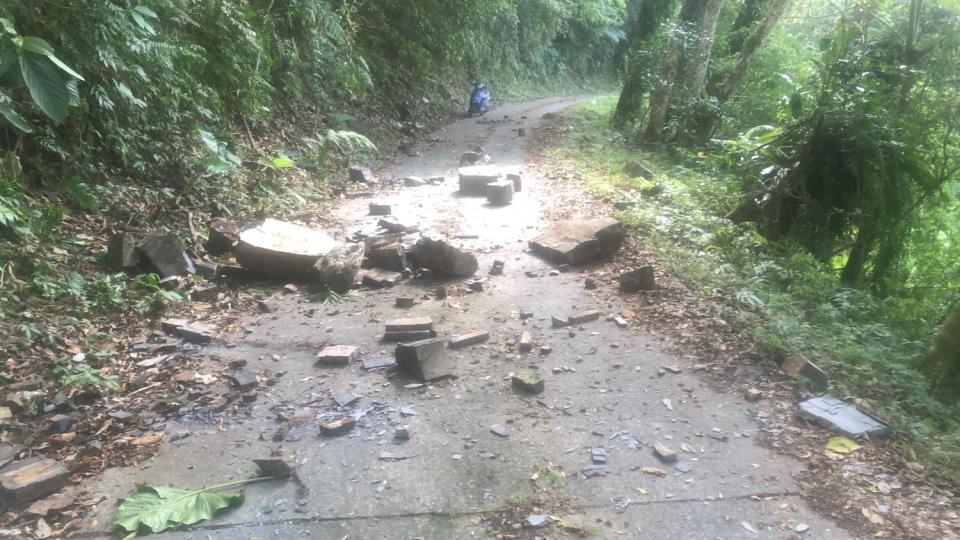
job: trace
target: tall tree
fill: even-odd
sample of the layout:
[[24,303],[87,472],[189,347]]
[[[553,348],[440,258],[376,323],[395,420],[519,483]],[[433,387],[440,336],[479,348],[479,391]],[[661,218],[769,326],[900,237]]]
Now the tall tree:
[[623,69],[623,86],[614,115],[614,123],[622,125],[638,120],[642,115],[643,99],[649,87],[649,70],[644,53],[644,49],[655,35],[662,24],[670,14],[674,5],[674,0],[634,0],[629,7],[628,51],[625,57]]
[[644,144],[657,144],[662,142],[664,128],[673,92],[679,81],[678,75],[681,71],[681,65],[684,50],[689,42],[697,37],[699,28],[707,6],[708,0],[685,0],[681,9],[679,19],[672,31],[664,57],[660,76],[651,97],[647,125],[643,138]]
[[960,304],[957,304],[948,316],[935,339],[921,366],[921,371],[931,382],[934,393],[937,397],[949,401],[955,401],[960,399]]

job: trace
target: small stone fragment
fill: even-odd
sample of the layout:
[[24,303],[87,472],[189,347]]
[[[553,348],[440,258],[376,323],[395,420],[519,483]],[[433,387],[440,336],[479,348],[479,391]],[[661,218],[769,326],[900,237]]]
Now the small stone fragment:
[[408,425],[402,425],[395,428],[394,439],[399,440],[409,440],[411,437],[411,433]]
[[362,284],[374,288],[386,288],[395,286],[402,277],[402,273],[378,268],[362,270]]
[[587,310],[574,315],[569,316],[568,320],[570,325],[577,325],[597,320],[600,316],[600,312],[597,310]]
[[689,462],[685,461],[679,461],[674,464],[674,469],[682,473],[687,473],[693,470],[693,464]]
[[184,276],[195,273],[195,267],[184,251],[184,247],[179,238],[173,233],[152,235],[140,242],[137,246],[137,250],[140,259],[150,270],[154,271],[162,278],[173,276]]
[[626,319],[621,316],[616,316],[612,319],[618,328],[627,328],[629,325]]
[[489,427],[490,432],[497,436],[502,438],[506,438],[510,436],[510,430],[506,427],[500,424],[496,424]]
[[600,464],[594,464],[592,465],[588,465],[581,468],[581,473],[584,478],[590,478],[598,476],[607,476],[611,471],[608,465]]
[[419,230],[419,224],[407,225],[396,220],[380,219],[378,223],[378,226],[384,229],[389,233],[399,234],[415,232]]
[[677,462],[678,458],[677,454],[667,446],[658,441],[654,443],[653,451],[659,459],[666,463],[673,463]]
[[756,402],[763,398],[763,392],[758,389],[750,387],[745,392],[745,399],[750,402]]
[[552,347],[548,346],[541,346],[539,350],[539,352],[541,356],[545,356],[549,355],[552,351]]
[[454,349],[464,347],[475,344],[484,342],[489,339],[489,332],[485,331],[479,331],[452,337],[449,342],[449,346]]
[[546,526],[548,522],[548,516],[545,514],[540,514],[538,515],[531,515],[526,518],[526,523],[527,527],[532,528],[540,528]]
[[657,288],[655,283],[654,270],[653,266],[644,266],[635,270],[622,273],[620,277],[620,291],[627,293],[632,293],[640,291],[651,291]]
[[666,471],[656,467],[642,467],[641,471],[645,474],[662,477],[667,475]]
[[395,358],[386,356],[377,356],[375,357],[364,358],[362,362],[362,366],[364,370],[370,370],[391,367],[397,364]]
[[335,392],[331,397],[337,404],[341,408],[349,406],[359,401],[361,397],[348,391],[341,391],[339,392]]
[[329,346],[320,351],[317,356],[317,363],[321,365],[338,366],[344,366],[355,360],[358,348],[353,346],[336,345],[338,346]]
[[320,423],[321,432],[325,435],[332,436],[345,434],[352,430],[356,424],[356,419],[352,416],[346,416]]
[[570,321],[566,319],[554,316],[552,316],[551,319],[552,326],[555,328],[560,328],[565,327],[570,325]]
[[376,183],[377,179],[373,174],[370,168],[357,165],[351,165],[349,168],[349,178],[351,182],[360,183]]
[[513,183],[514,187],[514,192],[522,192],[522,178],[521,174],[517,173],[508,173],[506,178]]
[[256,374],[246,370],[242,370],[231,375],[230,377],[235,387],[242,391],[248,391],[257,386],[258,382]]
[[468,288],[475,292],[480,292],[484,291],[485,287],[485,281],[478,279],[468,283]]
[[532,350],[533,344],[533,340],[532,336],[530,332],[526,330],[523,330],[520,336],[519,343],[519,350],[522,352],[528,352]]
[[531,372],[522,372],[512,377],[512,384],[515,389],[525,392],[532,393],[542,393],[545,388],[545,380],[540,376]]
[[139,263],[139,259],[136,250],[137,245],[136,238],[132,235],[128,233],[119,233],[111,236],[108,242],[107,262],[110,270],[114,272],[129,271],[136,270]]
[[413,307],[415,303],[415,299],[412,297],[397,297],[395,300],[395,307],[400,308],[409,308]]
[[586,278],[584,281],[584,287],[589,290],[593,290],[598,288],[597,282],[592,278]]
[[374,216],[380,216],[391,215],[392,210],[391,206],[387,204],[369,203],[369,215]]
[[597,447],[591,449],[591,457],[594,464],[603,464],[607,463],[607,454],[605,449]]
[[403,179],[404,186],[409,187],[419,187],[425,185],[426,183],[421,177],[417,176],[408,176]]
[[490,275],[502,275],[504,271],[505,265],[504,261],[497,260],[493,262],[492,267],[490,271]]

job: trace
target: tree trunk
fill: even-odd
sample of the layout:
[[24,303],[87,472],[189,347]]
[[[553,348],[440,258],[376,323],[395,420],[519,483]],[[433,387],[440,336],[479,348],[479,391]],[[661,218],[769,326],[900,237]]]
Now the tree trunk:
[[650,101],[650,108],[647,126],[643,139],[643,143],[654,145],[660,143],[663,139],[663,131],[673,91],[679,80],[678,76],[685,43],[693,33],[694,29],[698,29],[706,8],[706,0],[685,0],[677,24],[672,33],[664,57],[662,71]]
[[687,76],[685,86],[689,96],[692,100],[698,100],[705,82],[710,59],[713,48],[718,19],[724,0],[708,0],[703,17],[696,51],[693,57],[688,63],[686,71]]
[[960,398],[960,304],[956,304],[941,328],[921,366],[921,371],[931,383],[934,395],[941,400],[952,402]]
[[729,32],[727,56],[733,56],[740,53],[747,38],[747,34],[762,16],[765,9],[770,0],[745,0]]
[[624,67],[624,85],[619,98],[613,119],[614,125],[625,125],[641,118],[641,110],[643,103],[643,98],[647,91],[649,83],[645,66],[637,65],[636,59],[630,56],[638,54],[642,47],[650,38],[654,36],[666,17],[670,14],[674,0],[642,0],[636,12],[632,14],[628,38],[630,45],[630,50],[626,55]]
[[[729,100],[739,87],[751,63],[791,4],[793,0],[774,0],[754,32],[746,39],[736,59],[730,68],[721,73],[716,73],[711,77],[707,87],[708,94],[716,99],[718,104],[722,104]],[[704,144],[714,130],[719,115],[715,113],[698,118],[697,125],[694,130],[697,134],[699,144]]]

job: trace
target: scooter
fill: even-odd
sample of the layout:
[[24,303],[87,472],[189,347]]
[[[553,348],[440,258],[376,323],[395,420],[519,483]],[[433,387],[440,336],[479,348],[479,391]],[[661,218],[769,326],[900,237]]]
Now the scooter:
[[475,82],[473,91],[470,100],[468,115],[472,117],[476,114],[482,115],[490,110],[491,102],[491,96],[486,84],[478,82]]

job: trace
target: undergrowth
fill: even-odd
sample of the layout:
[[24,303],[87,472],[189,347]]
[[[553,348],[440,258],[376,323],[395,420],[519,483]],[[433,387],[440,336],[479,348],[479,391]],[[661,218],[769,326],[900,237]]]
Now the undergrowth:
[[[830,374],[832,394],[860,398],[873,413],[891,422],[898,432],[897,443],[907,459],[925,461],[934,474],[960,484],[960,404],[945,403],[932,398],[928,381],[916,370],[950,301],[910,297],[878,297],[866,291],[844,287],[834,270],[823,265],[798,246],[770,243],[750,224],[736,225],[722,217],[738,203],[740,182],[708,166],[692,168],[691,163],[706,162],[710,156],[694,155],[682,165],[679,159],[634,150],[608,123],[616,99],[604,98],[570,111],[560,148],[553,150],[554,157],[588,177],[590,189],[609,202],[633,201],[634,205],[617,216],[640,231],[645,244],[665,268],[695,290],[721,304],[726,317],[773,355],[802,354],[822,365]],[[658,190],[649,180],[628,178],[622,171],[627,162],[639,158],[657,174]]]

